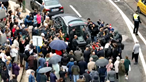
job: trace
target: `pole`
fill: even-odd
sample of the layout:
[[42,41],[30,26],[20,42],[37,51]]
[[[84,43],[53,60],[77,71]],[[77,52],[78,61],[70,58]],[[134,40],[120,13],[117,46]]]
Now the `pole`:
[[37,56],[38,54],[38,37],[37,39]]
[[23,8],[22,12],[25,13],[26,12],[25,7],[25,0],[23,0]]

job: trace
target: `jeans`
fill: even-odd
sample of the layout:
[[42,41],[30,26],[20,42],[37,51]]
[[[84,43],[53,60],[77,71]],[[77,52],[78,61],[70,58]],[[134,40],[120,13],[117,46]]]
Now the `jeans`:
[[74,82],[77,82],[78,78],[79,80],[79,75],[73,75],[73,78]]
[[27,71],[28,67],[28,62],[26,62],[25,64],[25,68]]

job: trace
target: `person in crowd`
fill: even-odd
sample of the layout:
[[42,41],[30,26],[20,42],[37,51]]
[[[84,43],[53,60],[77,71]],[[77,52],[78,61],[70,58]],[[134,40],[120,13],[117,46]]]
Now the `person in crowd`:
[[94,62],[96,62],[98,60],[98,56],[96,55],[94,51],[93,50],[91,57],[92,57]]
[[34,61],[35,57],[33,56],[33,52],[29,57],[28,60],[28,64],[30,69],[34,69]]
[[135,33],[137,36],[138,34],[139,23],[141,23],[141,22],[139,14],[138,16],[138,11],[136,11],[133,15],[134,26],[133,33]]
[[107,79],[111,82],[116,82],[116,73],[112,67],[111,69],[107,74]]
[[37,23],[37,27],[40,27],[40,25],[42,21],[41,13],[40,12],[36,15]]
[[74,52],[74,56],[77,62],[79,62],[81,58],[82,55],[83,57],[83,54],[81,50],[82,49],[76,48],[76,50]]
[[85,80],[82,75],[80,75],[78,80],[76,81],[79,82],[85,82]]
[[2,72],[4,65],[5,67],[5,62],[2,61],[2,57],[0,55],[0,82],[1,80],[1,76],[2,78],[1,72]]
[[60,67],[58,63],[54,64],[52,64],[52,68],[55,70],[55,74],[58,80],[60,77],[59,75]]
[[72,45],[71,43],[73,51],[75,51],[77,47],[77,40],[78,36],[76,35],[74,35],[74,37],[72,41]]
[[74,82],[78,82],[77,81],[79,78],[80,73],[80,69],[78,65],[77,66],[77,61],[74,61],[74,64],[71,69],[73,76],[73,78]]
[[89,62],[87,66],[89,72],[91,72],[96,66],[95,65],[95,61],[94,63],[93,58],[90,58]]
[[18,52],[18,48],[15,48],[17,47],[13,44],[12,43],[10,54],[12,58],[12,64],[17,58]]
[[50,74],[50,82],[56,82],[57,80],[57,76],[56,78],[55,71],[53,69],[52,72]]
[[121,60],[118,67],[119,68],[118,77],[118,82],[125,82],[125,72],[124,59],[121,59]]
[[100,80],[98,71],[95,70],[97,69],[93,69],[90,73],[91,80],[94,81],[95,79],[93,79],[97,76],[99,77],[97,78],[96,79],[97,80],[98,79],[99,82]]
[[86,38],[86,45],[90,44],[92,40],[91,39],[87,33]]
[[80,75],[84,75],[82,74],[86,72],[85,71],[87,68],[86,62],[85,62],[83,57],[81,57],[80,62],[79,60],[78,65],[80,69]]
[[106,68],[107,67],[103,66],[99,68],[98,71],[99,72],[100,82],[104,82],[105,80],[106,74],[105,76],[106,72]]
[[120,57],[115,58],[117,59],[114,64],[116,75],[117,80],[118,78],[118,74],[119,70],[118,66],[119,68],[120,58]]
[[85,73],[83,75],[85,79],[85,82],[90,82],[91,80],[91,76],[89,75],[89,71],[87,70],[85,70]]
[[11,78],[10,82],[18,82],[15,76],[16,75],[12,75],[12,80]]
[[44,65],[46,61],[44,58],[43,54],[41,54],[41,59],[40,57],[38,61],[42,68],[43,66],[44,68]]
[[86,47],[85,51],[84,52],[84,56],[83,54],[86,64],[89,62],[90,55],[91,53],[89,49],[89,47]]
[[70,50],[69,54],[68,55],[69,59],[73,58],[75,61],[75,59],[74,55],[73,50]]
[[14,62],[12,67],[13,69],[12,68],[13,73],[15,76],[16,79],[19,74],[20,66],[19,68],[18,63]]
[[61,79],[62,77],[63,81],[64,82],[66,81],[65,73],[66,75],[66,70],[63,70],[63,67],[61,67],[59,73]]
[[113,67],[112,59],[109,59],[109,62],[106,66],[107,72],[111,71],[111,70]]
[[40,78],[40,82],[47,82],[47,80],[48,80],[46,75],[44,73],[39,75],[41,76],[38,78]]
[[40,73],[38,73],[39,71],[42,67],[40,65],[36,71],[36,80],[37,82],[41,82],[40,79]]
[[4,82],[8,82],[10,78],[10,77],[8,73],[7,67],[5,65],[1,71],[1,78],[2,78]]
[[72,58],[71,57],[70,62],[69,61],[67,65],[68,69],[68,70],[70,81],[72,81],[72,67],[74,64],[74,59]]
[[135,64],[134,62],[135,65],[138,64],[138,59],[140,46],[138,41],[137,41],[134,46],[133,49],[133,54],[132,61],[134,57],[135,59]]
[[35,77],[34,76],[35,72],[33,71],[31,71],[31,75],[30,73],[28,80],[29,78],[29,82],[35,82]]
[[127,55],[125,58],[126,58],[124,62],[125,70],[126,74],[126,78],[128,81],[128,75],[130,64],[131,64],[129,59]]
[[20,37],[19,45],[19,49],[20,61],[20,66],[23,67],[23,64],[22,64],[24,56],[23,57],[24,53],[23,55],[25,48],[25,44],[24,46],[25,41],[21,38]]

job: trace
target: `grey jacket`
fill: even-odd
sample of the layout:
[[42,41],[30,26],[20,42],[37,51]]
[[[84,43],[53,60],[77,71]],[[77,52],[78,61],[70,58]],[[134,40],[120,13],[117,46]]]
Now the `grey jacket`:
[[140,47],[139,43],[136,43],[133,48],[133,50],[134,54],[138,54],[139,53],[139,49]]
[[110,81],[115,81],[116,77],[116,72],[112,70],[108,72],[107,75],[107,79]]
[[80,61],[80,60],[83,55],[82,51],[78,50],[77,49],[74,53],[74,54],[76,61]]

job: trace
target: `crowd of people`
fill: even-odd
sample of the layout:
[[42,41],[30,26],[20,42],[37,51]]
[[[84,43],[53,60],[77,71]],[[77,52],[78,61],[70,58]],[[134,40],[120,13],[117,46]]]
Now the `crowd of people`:
[[[49,44],[54,40],[63,40],[66,42],[64,38],[65,38],[64,34],[62,31],[62,29],[56,30],[53,25],[53,22],[47,13],[43,14],[42,14],[35,9],[34,12],[32,12],[24,18],[23,20],[19,9],[18,7],[14,13],[12,10],[8,10],[1,2],[0,4],[0,9],[5,9],[8,15],[7,14],[6,20],[2,19],[1,18],[1,22],[4,22],[5,26],[6,27],[0,28],[0,34],[6,34],[7,39],[5,43],[0,45],[0,73],[1,77],[4,82],[17,82],[17,77],[19,74],[20,67],[25,67],[25,70],[32,69],[31,73],[28,78],[29,82],[65,82],[104,82],[106,81],[115,82],[119,80],[118,82],[125,82],[125,79],[128,79],[128,73],[130,70],[130,61],[127,55],[124,60],[123,58],[122,60],[122,50],[124,50],[124,45],[122,42],[122,36],[118,31],[114,31],[114,27],[113,29],[110,24],[105,24],[105,22],[99,19],[97,23],[93,22],[89,17],[87,20],[87,26],[91,34],[90,38],[89,35],[85,33],[84,36],[87,43],[87,45],[82,50],[76,43],[77,35],[74,34],[74,30],[71,31],[74,37],[69,38],[69,40],[72,46],[68,46],[66,50],[59,50],[61,51],[50,49]],[[33,46],[33,43],[32,36],[37,35],[42,37],[43,39],[43,43],[42,41],[43,46]],[[49,59],[55,55],[63,56],[62,57],[61,61],[55,64],[49,64]],[[96,61],[100,59],[104,59],[104,58],[108,60],[109,61],[107,65],[103,66],[97,66]],[[52,67],[52,69],[54,69],[49,72],[41,74],[37,72],[44,67]],[[10,79],[10,76],[13,76],[13,79]],[[24,60],[25,64],[23,62]]]

